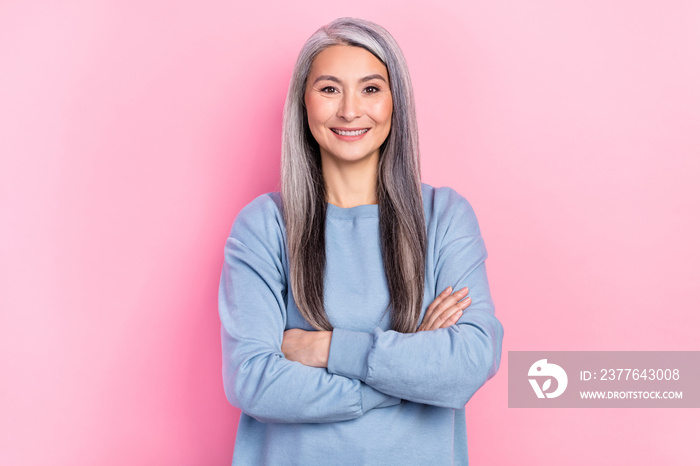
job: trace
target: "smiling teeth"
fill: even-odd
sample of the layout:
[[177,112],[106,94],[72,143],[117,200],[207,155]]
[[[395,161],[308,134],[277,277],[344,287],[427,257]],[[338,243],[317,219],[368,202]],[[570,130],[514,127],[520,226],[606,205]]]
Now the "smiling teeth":
[[344,136],[358,136],[367,132],[370,129],[363,129],[351,131],[344,131],[336,129],[331,130],[337,134]]

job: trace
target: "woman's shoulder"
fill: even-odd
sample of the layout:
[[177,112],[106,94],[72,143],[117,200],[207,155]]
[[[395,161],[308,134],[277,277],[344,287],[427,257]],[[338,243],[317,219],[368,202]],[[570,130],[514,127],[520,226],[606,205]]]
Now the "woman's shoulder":
[[281,215],[282,205],[282,201],[280,191],[270,192],[259,195],[242,208],[238,216],[245,215],[243,216],[252,215]]
[[282,202],[280,192],[269,192],[259,195],[241,209],[237,215],[231,230],[231,236],[241,239],[250,236],[268,236],[272,234],[276,236],[284,234],[284,225],[282,211]]
[[474,210],[466,198],[452,188],[448,187],[434,187],[422,182],[422,192],[426,219],[426,223],[433,224],[447,228],[451,225],[458,225],[461,231],[469,231],[475,234],[480,234],[478,223]]

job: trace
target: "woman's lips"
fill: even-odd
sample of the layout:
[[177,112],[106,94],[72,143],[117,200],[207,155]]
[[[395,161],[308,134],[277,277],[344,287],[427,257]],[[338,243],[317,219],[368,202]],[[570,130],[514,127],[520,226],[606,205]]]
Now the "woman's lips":
[[331,128],[331,130],[339,139],[347,141],[352,141],[360,139],[371,129],[369,128],[359,128],[355,129],[349,128]]

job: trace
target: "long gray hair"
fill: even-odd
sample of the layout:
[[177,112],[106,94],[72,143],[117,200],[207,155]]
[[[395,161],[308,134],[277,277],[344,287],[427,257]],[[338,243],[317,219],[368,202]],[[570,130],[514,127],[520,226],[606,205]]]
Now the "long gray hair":
[[325,255],[326,190],[322,173],[319,147],[309,129],[304,101],[306,83],[313,60],[325,48],[335,45],[348,45],[364,48],[375,56],[387,67],[393,103],[393,110],[390,133],[380,150],[377,187],[381,246],[385,273],[389,288],[392,329],[406,333],[416,332],[423,301],[427,236],[422,199],[418,139],[413,93],[407,65],[398,44],[384,28],[371,22],[353,18],[340,18],[321,28],[309,38],[299,54],[290,83],[284,110],[281,173],[281,190],[286,228],[292,292],[300,313],[317,330],[333,330],[324,309],[323,294]]

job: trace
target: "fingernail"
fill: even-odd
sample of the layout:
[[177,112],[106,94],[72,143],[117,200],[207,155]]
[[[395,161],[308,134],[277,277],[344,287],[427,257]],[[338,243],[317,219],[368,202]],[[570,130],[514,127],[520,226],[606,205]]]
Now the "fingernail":
[[441,293],[443,294],[448,293],[451,288],[451,286],[449,286]]

